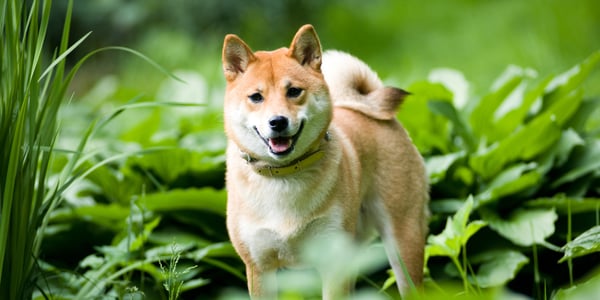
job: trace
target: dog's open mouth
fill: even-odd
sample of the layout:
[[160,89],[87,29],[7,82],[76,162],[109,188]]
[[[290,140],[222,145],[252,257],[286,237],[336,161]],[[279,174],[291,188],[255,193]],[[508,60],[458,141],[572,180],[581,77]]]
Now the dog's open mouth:
[[302,122],[299,129],[297,133],[291,136],[281,136],[270,138],[264,138],[255,126],[254,128],[259,137],[263,140],[269,149],[270,152],[276,155],[280,156],[288,154],[292,152],[297,141],[299,137],[303,130],[304,122]]

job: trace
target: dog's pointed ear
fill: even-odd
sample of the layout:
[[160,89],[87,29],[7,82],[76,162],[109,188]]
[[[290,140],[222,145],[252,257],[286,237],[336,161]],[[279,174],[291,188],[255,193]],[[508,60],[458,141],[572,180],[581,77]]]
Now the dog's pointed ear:
[[322,56],[321,44],[315,30],[312,25],[304,25],[297,32],[290,46],[289,55],[297,60],[302,65],[309,66],[315,70],[320,71]]
[[251,62],[255,60],[255,57],[251,49],[237,36],[229,33],[225,38],[222,53],[223,71],[227,81],[232,81],[236,79],[238,75],[244,73]]

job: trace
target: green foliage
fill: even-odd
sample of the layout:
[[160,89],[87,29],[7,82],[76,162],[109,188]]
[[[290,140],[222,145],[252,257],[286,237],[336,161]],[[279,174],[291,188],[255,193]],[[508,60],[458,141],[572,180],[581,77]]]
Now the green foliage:
[[600,251],[600,225],[596,225],[581,234],[572,241],[570,241],[565,245],[563,246],[562,251],[564,252],[564,256],[558,262],[563,262],[569,259],[586,255],[596,252]]
[[[515,286],[518,292],[542,298],[557,291],[564,285],[575,287],[573,277],[591,271],[591,265],[584,262],[593,261],[600,242],[595,230],[599,221],[595,214],[600,213],[600,194],[596,187],[600,181],[598,150],[599,136],[594,118],[600,110],[597,99],[586,97],[582,87],[584,81],[600,63],[600,52],[596,52],[583,62],[565,73],[539,80],[532,71],[511,67],[498,79],[490,93],[478,99],[472,99],[460,106],[454,105],[450,91],[457,91],[453,78],[442,78],[440,83],[420,82],[407,89],[416,94],[405,100],[410,109],[399,112],[399,116],[408,131],[415,134],[413,140],[426,156],[426,167],[432,186],[433,234],[428,238],[427,258],[431,279],[457,277],[463,281],[463,293],[478,294],[487,288]],[[523,289],[514,283],[532,271],[535,285],[531,290]],[[440,269],[438,255],[447,256],[452,264]],[[455,213],[443,227],[440,222],[447,213]],[[561,281],[560,272],[569,273],[569,282]],[[478,235],[478,231],[486,232],[486,236]],[[420,110],[420,119],[413,116]],[[478,229],[486,223],[488,228]],[[568,261],[566,266],[558,263]]]

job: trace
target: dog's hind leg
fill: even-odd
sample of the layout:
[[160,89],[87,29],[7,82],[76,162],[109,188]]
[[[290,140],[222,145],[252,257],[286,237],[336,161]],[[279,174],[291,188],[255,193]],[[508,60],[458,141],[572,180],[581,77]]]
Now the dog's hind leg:
[[[422,206],[423,200],[414,200],[411,202],[407,199],[392,199],[396,201],[406,201],[400,203],[418,203],[417,206],[421,206],[421,210],[414,212],[398,212],[399,207],[387,204],[380,198],[372,201],[368,206],[369,212],[382,239],[387,256],[396,278],[396,282],[399,290],[403,297],[410,292],[412,287],[417,287],[421,285],[423,275],[424,249],[427,230],[426,222],[427,212]],[[401,194],[387,195],[387,197],[398,198],[406,196]],[[388,198],[387,201],[392,200]]]

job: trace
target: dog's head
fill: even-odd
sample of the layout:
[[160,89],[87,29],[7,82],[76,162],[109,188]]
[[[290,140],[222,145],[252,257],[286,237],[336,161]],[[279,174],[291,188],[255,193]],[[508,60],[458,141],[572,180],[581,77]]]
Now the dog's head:
[[283,48],[268,52],[262,51],[254,52],[236,35],[227,35],[224,42],[222,58],[224,72],[227,83],[225,98],[225,128],[229,139],[237,144],[240,149],[258,159],[265,160],[275,164],[284,164],[300,157],[312,148],[325,133],[332,117],[332,106],[327,87],[321,71],[322,52],[320,43],[315,31],[311,25],[304,25],[296,34],[289,48]]

